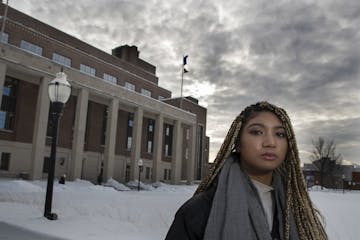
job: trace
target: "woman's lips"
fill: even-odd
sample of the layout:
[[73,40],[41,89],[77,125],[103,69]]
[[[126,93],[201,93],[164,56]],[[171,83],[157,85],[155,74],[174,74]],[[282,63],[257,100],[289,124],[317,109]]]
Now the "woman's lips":
[[265,153],[261,155],[265,160],[270,160],[268,161],[276,160],[277,159],[277,155],[273,153]]

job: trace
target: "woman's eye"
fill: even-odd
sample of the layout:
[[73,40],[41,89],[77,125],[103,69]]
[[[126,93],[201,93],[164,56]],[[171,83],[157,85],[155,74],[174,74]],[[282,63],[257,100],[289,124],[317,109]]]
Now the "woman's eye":
[[281,138],[286,138],[286,133],[284,132],[279,132],[275,134],[277,135],[277,136]]
[[253,135],[261,135],[263,132],[260,130],[252,129],[254,130],[250,130],[250,133]]

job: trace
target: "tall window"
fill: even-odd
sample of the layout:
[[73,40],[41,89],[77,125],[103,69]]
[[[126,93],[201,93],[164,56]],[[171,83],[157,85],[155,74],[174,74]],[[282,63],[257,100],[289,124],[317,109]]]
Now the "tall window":
[[164,169],[164,177],[163,175],[164,180],[171,180],[171,169]]
[[15,79],[8,77],[6,77],[4,84],[0,114],[0,129],[13,130],[14,126],[15,119],[16,101],[17,95],[18,81]]
[[164,128],[165,133],[164,144],[165,142],[164,149],[164,155],[167,156],[171,156],[172,154],[172,142],[173,130],[173,126],[168,124],[165,124],[165,130]]
[[109,74],[104,73],[103,78],[105,81],[115,84],[117,84],[117,78]]
[[32,43],[28,42],[24,40],[22,40],[20,44],[20,48],[21,48],[37,55],[42,55],[43,48],[39,46]]
[[69,58],[56,53],[53,53],[53,55],[52,60],[62,65],[69,67],[71,67],[71,59]]
[[105,107],[103,115],[102,129],[101,144],[101,145],[105,145],[106,135],[107,122],[108,114],[108,107]]
[[4,170],[7,171],[9,170],[10,160],[10,153],[2,152],[1,155],[0,170]]
[[131,83],[127,82],[125,82],[125,86],[124,87],[129,90],[131,91],[135,91],[135,85]]
[[9,35],[9,34],[4,32],[2,35],[1,37],[0,35],[0,41],[4,43],[8,43]]
[[88,66],[84,64],[80,64],[80,71],[84,73],[88,74],[92,76],[95,76],[96,74],[96,69],[92,67]]
[[189,140],[190,138],[190,129],[187,128],[186,131],[186,140]]
[[155,120],[152,119],[148,119],[147,126],[147,153],[153,153],[153,146],[154,136],[154,132]]
[[134,114],[132,113],[128,113],[127,130],[126,146],[127,150],[130,150],[132,146],[132,136],[133,128]]
[[197,166],[197,179],[201,179],[202,166],[203,160],[202,162],[203,154],[203,126],[199,125],[201,126],[198,126],[198,141],[199,145],[198,156],[199,158]]
[[141,94],[148,97],[151,97],[151,91],[150,91],[146,89],[142,88],[141,90]]
[[146,167],[145,170],[145,178],[147,179],[151,179],[152,177],[152,168],[148,167]]
[[44,157],[43,168],[42,172],[44,173],[48,173],[49,169],[50,161],[50,157]]

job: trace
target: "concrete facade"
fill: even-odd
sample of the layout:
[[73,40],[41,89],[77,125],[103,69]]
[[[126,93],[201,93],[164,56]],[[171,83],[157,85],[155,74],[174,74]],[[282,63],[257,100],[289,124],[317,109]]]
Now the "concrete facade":
[[[181,109],[171,101],[171,92],[158,86],[158,79],[156,75],[156,67],[140,59],[136,46],[125,46],[114,49],[112,55],[108,54],[16,10],[9,7],[5,30],[9,40],[0,43],[0,89],[3,94],[1,99],[0,134],[1,165],[0,176],[26,176],[32,179],[46,178],[46,167],[49,162],[51,138],[50,103],[47,93],[47,85],[63,67],[72,88],[72,94],[63,111],[59,124],[55,177],[65,174],[72,180],[79,178],[95,182],[112,178],[121,182],[138,179],[138,160],[143,158],[144,170],[141,174],[141,180],[145,182],[162,181],[177,184],[181,182],[191,183],[200,177],[196,169],[199,164],[199,151],[203,152],[201,162],[207,161],[205,148],[199,146],[199,142],[206,143],[206,111],[198,112],[193,109],[205,109],[195,103],[191,103],[193,111],[189,111],[185,108]],[[71,60],[71,64],[67,65],[55,58],[54,53]],[[95,69],[95,74],[82,72],[82,64]],[[198,136],[199,123],[203,126],[202,134],[203,142]],[[33,44],[31,49],[25,49],[24,42]],[[41,49],[41,54],[33,52],[34,46]],[[111,75],[114,81],[109,81],[104,75]],[[140,94],[145,89],[151,96]],[[128,90],[127,84],[133,85],[134,89]],[[0,12],[5,9],[1,3]],[[8,92],[13,95],[7,97]],[[159,96],[165,100],[158,100]]]

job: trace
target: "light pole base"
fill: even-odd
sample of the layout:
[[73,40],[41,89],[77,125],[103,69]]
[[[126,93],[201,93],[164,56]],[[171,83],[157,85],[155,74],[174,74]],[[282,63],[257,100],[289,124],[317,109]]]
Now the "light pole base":
[[50,220],[57,220],[58,218],[57,214],[55,213],[45,213],[44,216],[45,217]]

